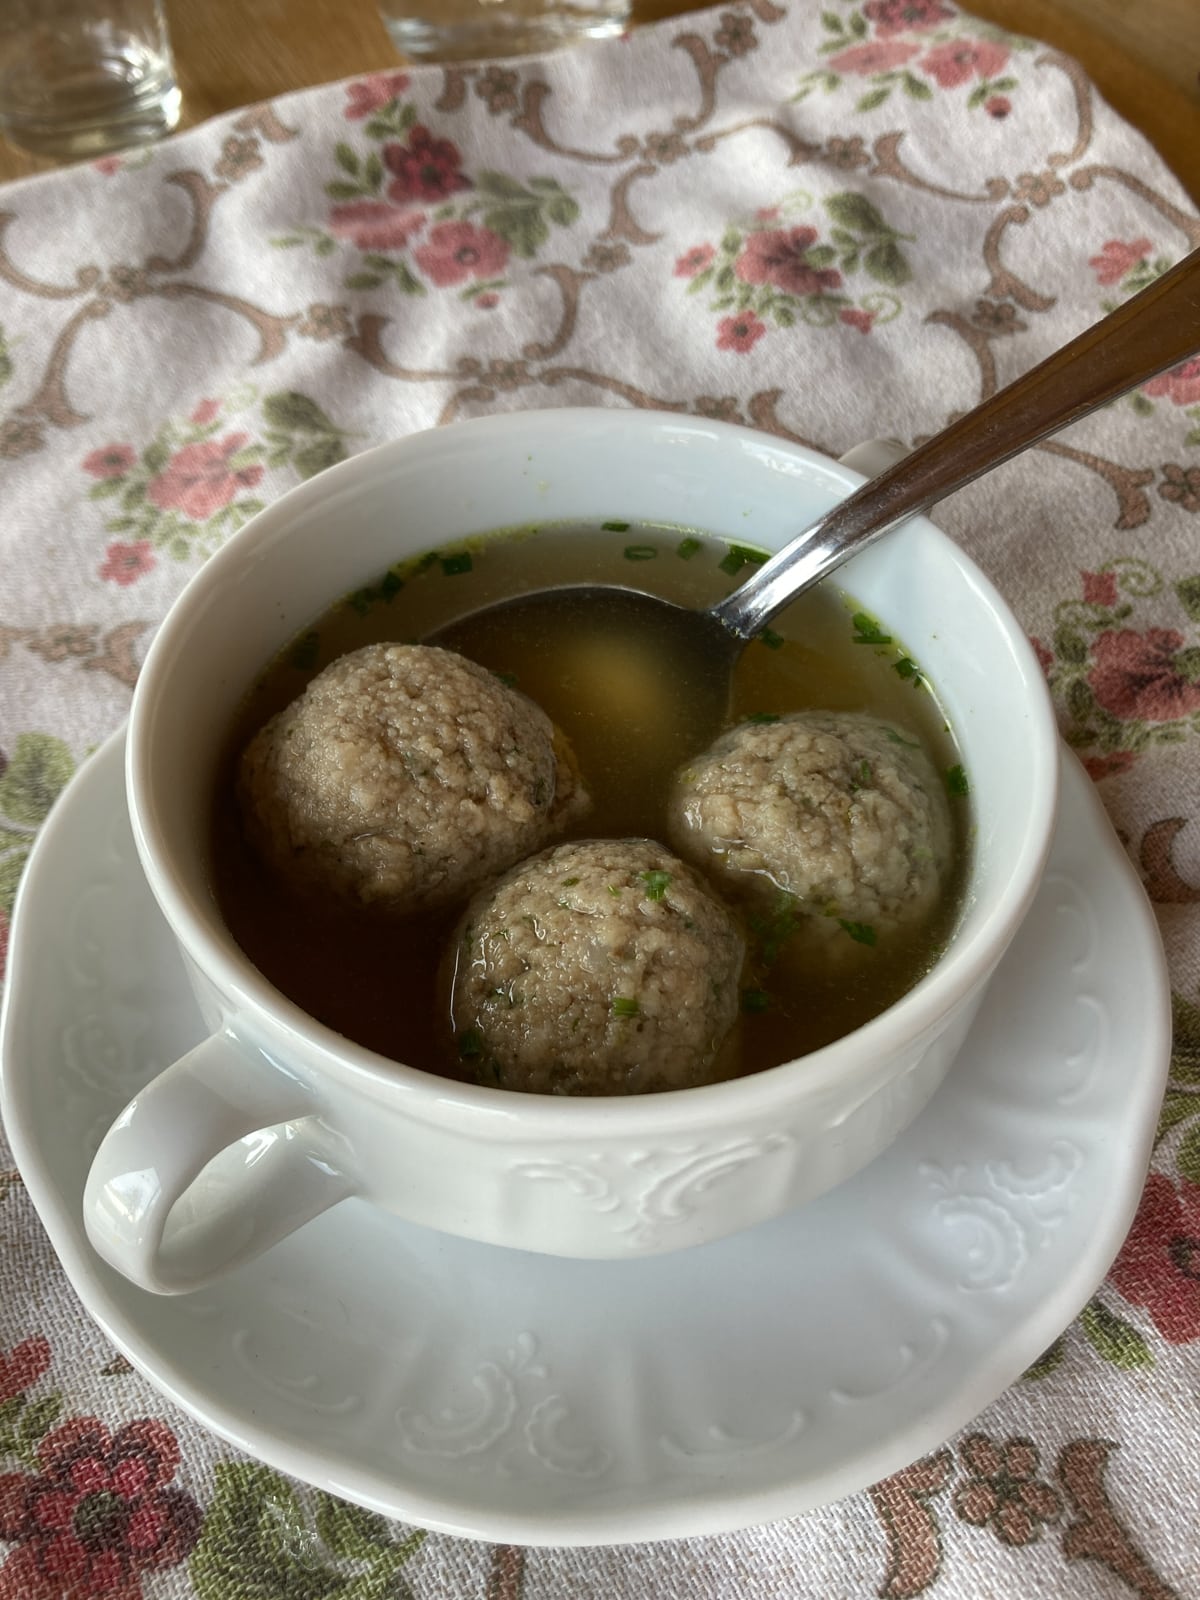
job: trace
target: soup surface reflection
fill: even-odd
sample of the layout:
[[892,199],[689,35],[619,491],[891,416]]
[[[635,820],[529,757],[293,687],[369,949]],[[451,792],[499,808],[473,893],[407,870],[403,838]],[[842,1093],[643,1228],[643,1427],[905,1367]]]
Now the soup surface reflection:
[[[415,643],[459,618],[452,644],[538,702],[571,741],[594,804],[566,838],[642,836],[666,841],[670,779],[705,736],[688,727],[686,684],[659,695],[664,669],[651,638],[617,630],[601,609],[560,598],[523,629],[469,614],[499,599],[548,586],[596,582],[629,584],[690,606],[705,607],[737,586],[762,553],[671,527],[609,524],[502,533],[401,563],[330,609],[268,665],[243,706],[216,791],[212,858],[214,891],[234,937],[269,981],[318,1020],[384,1056],[455,1079],[471,1076],[455,1049],[437,973],[462,905],[397,921],[379,913],[314,899],[272,875],[245,842],[234,795],[236,758],[257,728],[296,697],[322,668],[348,651],[379,641]],[[812,709],[869,713],[923,744],[946,783],[955,830],[955,863],[941,905],[918,933],[873,945],[858,924],[848,924],[842,959],[814,961],[812,942],[797,937],[795,903],[782,893],[772,905],[734,906],[745,921],[749,953],[732,1053],[737,1073],[755,1071],[807,1053],[853,1030],[904,995],[936,958],[958,919],[969,832],[966,777],[930,685],[887,626],[828,584],[801,597],[742,655],[734,678],[731,725]]]

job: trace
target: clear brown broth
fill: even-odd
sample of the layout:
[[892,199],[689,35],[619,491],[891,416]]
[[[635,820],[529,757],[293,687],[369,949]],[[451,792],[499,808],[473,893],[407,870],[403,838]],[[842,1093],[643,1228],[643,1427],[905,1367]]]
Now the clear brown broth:
[[[214,890],[231,933],[267,979],[322,1023],[387,1057],[452,1078],[463,1074],[438,1002],[438,964],[462,907],[400,921],[299,894],[268,871],[245,844],[233,796],[235,759],[249,737],[329,662],[370,642],[415,642],[460,617],[456,647],[509,680],[541,705],[570,738],[595,804],[572,837],[665,836],[667,787],[680,751],[694,751],[685,696],[672,696],[673,744],[649,703],[661,671],[651,639],[613,635],[591,610],[566,601],[525,633],[467,615],[490,602],[546,586],[598,581],[630,584],[687,605],[706,606],[740,584],[750,569],[733,572],[741,547],[675,529],[641,525],[628,528],[556,527],[490,536],[406,562],[331,608],[264,670],[237,719],[216,791],[212,857]],[[919,736],[943,771],[959,760],[940,708],[924,677],[907,669],[902,645],[855,643],[857,604],[828,584],[801,597],[742,656],[735,674],[731,719],[814,708],[872,712]],[[738,1025],[738,1071],[755,1071],[805,1054],[869,1021],[912,987],[949,937],[958,913],[967,851],[967,805],[951,800],[958,834],[957,865],[940,913],[917,937],[868,951],[847,972],[806,971],[795,940],[765,960],[762,923],[751,926],[746,1007]]]

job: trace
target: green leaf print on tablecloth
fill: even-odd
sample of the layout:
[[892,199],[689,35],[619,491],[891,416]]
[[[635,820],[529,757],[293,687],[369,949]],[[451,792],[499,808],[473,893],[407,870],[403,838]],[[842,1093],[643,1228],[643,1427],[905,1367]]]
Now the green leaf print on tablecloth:
[[426,1537],[422,1530],[398,1538],[386,1519],[317,1490],[303,1499],[296,1486],[269,1467],[246,1461],[217,1463],[214,1496],[190,1562],[190,1574],[199,1600],[402,1600],[411,1593],[398,1572]]
[[[61,740],[45,733],[27,732],[18,735],[11,756],[6,765],[0,751],[0,910],[4,918],[5,934],[19,880],[38,829],[48,814],[54,801],[75,770],[75,759]],[[0,977],[3,973],[3,961],[0,957]]]
[[1153,1365],[1154,1358],[1144,1337],[1126,1321],[1108,1308],[1098,1299],[1093,1299],[1080,1314],[1080,1324],[1088,1341],[1098,1353],[1115,1366],[1128,1370]]
[[345,437],[317,403],[308,396],[296,390],[266,395],[262,403],[262,417],[269,427],[265,438],[269,448],[267,463],[270,467],[282,466],[290,461],[302,478],[308,478],[344,459],[347,453],[343,442]]

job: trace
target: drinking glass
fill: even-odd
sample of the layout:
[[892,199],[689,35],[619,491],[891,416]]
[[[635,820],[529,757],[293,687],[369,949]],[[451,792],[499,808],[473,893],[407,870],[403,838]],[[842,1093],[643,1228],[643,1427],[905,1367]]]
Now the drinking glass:
[[397,51],[415,61],[463,60],[541,52],[586,39],[599,39],[619,35],[629,23],[632,0],[379,0],[381,16]]
[[180,107],[162,0],[0,0],[0,130],[12,143],[30,151],[62,159],[81,159],[145,142],[170,131],[178,119]]

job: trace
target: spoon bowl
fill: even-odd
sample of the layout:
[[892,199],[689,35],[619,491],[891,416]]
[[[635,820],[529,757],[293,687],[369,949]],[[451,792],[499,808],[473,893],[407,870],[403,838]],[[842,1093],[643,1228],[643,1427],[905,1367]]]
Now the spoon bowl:
[[[643,591],[610,584],[593,584],[528,592],[466,616],[429,634],[424,642],[454,648],[477,637],[481,623],[501,630],[538,628],[550,612],[570,603],[578,626],[610,632],[615,621],[622,637],[654,639],[653,668],[646,676],[644,704],[656,708],[650,721],[663,764],[675,765],[695,752],[697,729],[712,739],[727,722],[733,673],[744,647],[789,603],[872,542],[1018,454],[1200,350],[1200,251],[1196,251],[1108,316],[836,504],[758,568],[737,590],[707,610],[692,610]],[[658,731],[687,728],[688,749]],[[687,717],[674,715],[686,701]]]
[[[568,609],[577,635],[577,655],[584,660],[594,648],[597,671],[579,671],[571,685],[578,714],[595,718],[620,718],[617,734],[626,747],[636,742],[653,751],[655,767],[671,772],[705,745],[729,719],[733,674],[746,643],[730,631],[711,610],[695,610],[647,592],[608,583],[552,587],[516,596],[459,618],[430,634],[425,641],[470,655],[486,637],[545,636]],[[633,687],[614,702],[611,673],[604,668],[614,649],[620,649],[622,679]]]

